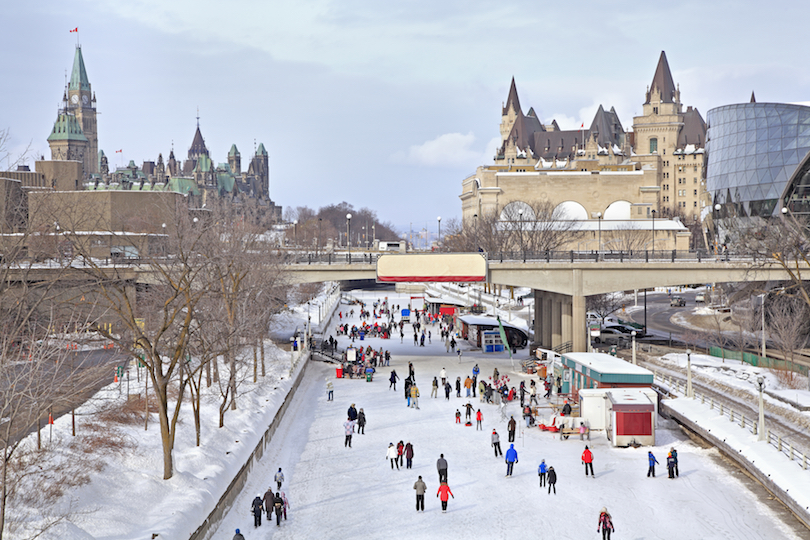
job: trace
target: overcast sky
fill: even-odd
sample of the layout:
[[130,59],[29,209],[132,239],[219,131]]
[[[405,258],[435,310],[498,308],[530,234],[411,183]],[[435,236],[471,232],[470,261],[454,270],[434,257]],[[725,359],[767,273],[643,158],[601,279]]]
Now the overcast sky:
[[524,112],[533,106],[544,123],[556,118],[563,130],[590,123],[599,104],[615,107],[626,129],[639,114],[661,50],[665,50],[684,104],[696,106],[702,114],[719,105],[747,101],[753,89],[759,101],[793,102],[810,100],[809,42],[805,38],[810,3],[781,1],[579,2],[416,0],[395,3],[363,0],[218,1],[208,0],[92,0],[21,2],[2,0],[5,25],[1,37],[4,70],[0,82],[0,127],[12,130],[12,151],[32,145],[34,155],[50,157],[46,139],[52,127],[72,63],[77,35],[68,31],[78,26],[88,77],[97,96],[99,144],[114,164],[166,158],[173,143],[177,157],[185,157],[193,136],[198,106],[201,129],[214,161],[225,162],[231,144],[238,145],[245,169],[256,142],[263,142],[270,155],[270,193],[277,205],[318,207],[346,200],[356,207],[370,207],[401,230],[435,228],[437,215],[445,221],[460,215],[461,180],[481,164],[491,163],[499,133],[500,109],[514,75]]

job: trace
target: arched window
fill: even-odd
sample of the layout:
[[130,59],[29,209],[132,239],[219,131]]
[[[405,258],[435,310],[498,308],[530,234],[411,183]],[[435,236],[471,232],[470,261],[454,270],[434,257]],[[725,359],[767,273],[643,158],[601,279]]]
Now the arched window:
[[658,153],[657,152],[658,148],[658,144],[657,138],[651,138],[650,141],[650,154]]

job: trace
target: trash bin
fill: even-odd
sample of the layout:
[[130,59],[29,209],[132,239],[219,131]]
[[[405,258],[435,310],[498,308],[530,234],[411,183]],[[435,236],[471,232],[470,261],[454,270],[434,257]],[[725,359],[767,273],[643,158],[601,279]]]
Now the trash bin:
[[336,369],[336,378],[343,378],[343,368],[342,366],[338,366]]
[[366,382],[372,382],[372,373],[368,372],[370,373],[366,373]]
[[360,332],[359,334],[360,338],[359,336],[360,341],[364,341],[365,333],[366,332]]

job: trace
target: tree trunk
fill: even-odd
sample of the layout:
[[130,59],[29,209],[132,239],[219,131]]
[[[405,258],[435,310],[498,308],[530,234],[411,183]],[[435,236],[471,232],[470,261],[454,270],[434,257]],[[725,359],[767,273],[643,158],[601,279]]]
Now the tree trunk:
[[231,397],[231,410],[237,410],[236,397],[236,356],[231,346],[229,346],[226,353],[228,358],[229,372],[229,381],[228,381]]
[[4,449],[3,453],[2,472],[2,486],[0,489],[0,540],[2,540],[5,522],[5,518],[7,498],[7,484],[8,462],[10,458],[8,449]]
[[168,400],[167,383],[163,381],[155,386],[155,393],[158,403],[158,411],[160,423],[160,427],[163,455],[164,474],[163,479],[167,480],[173,477],[173,443],[171,434],[170,423],[168,416]]
[[210,388],[212,383],[211,362],[207,361],[205,365],[206,387]]
[[262,338],[259,342],[260,351],[261,365],[261,376],[264,377],[266,376],[265,358],[264,341]]
[[253,349],[253,382],[256,383],[258,379],[258,361],[257,348],[255,343],[254,342]]

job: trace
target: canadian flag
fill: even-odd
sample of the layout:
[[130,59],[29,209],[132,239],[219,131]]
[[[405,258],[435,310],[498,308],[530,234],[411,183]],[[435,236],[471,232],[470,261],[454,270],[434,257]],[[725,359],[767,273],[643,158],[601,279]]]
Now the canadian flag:
[[581,125],[581,129],[584,128],[584,121]]
[[116,153],[121,153],[124,151],[121,149],[117,150],[116,149]]
[[71,33],[78,32],[78,27],[75,28],[70,30],[69,32]]

